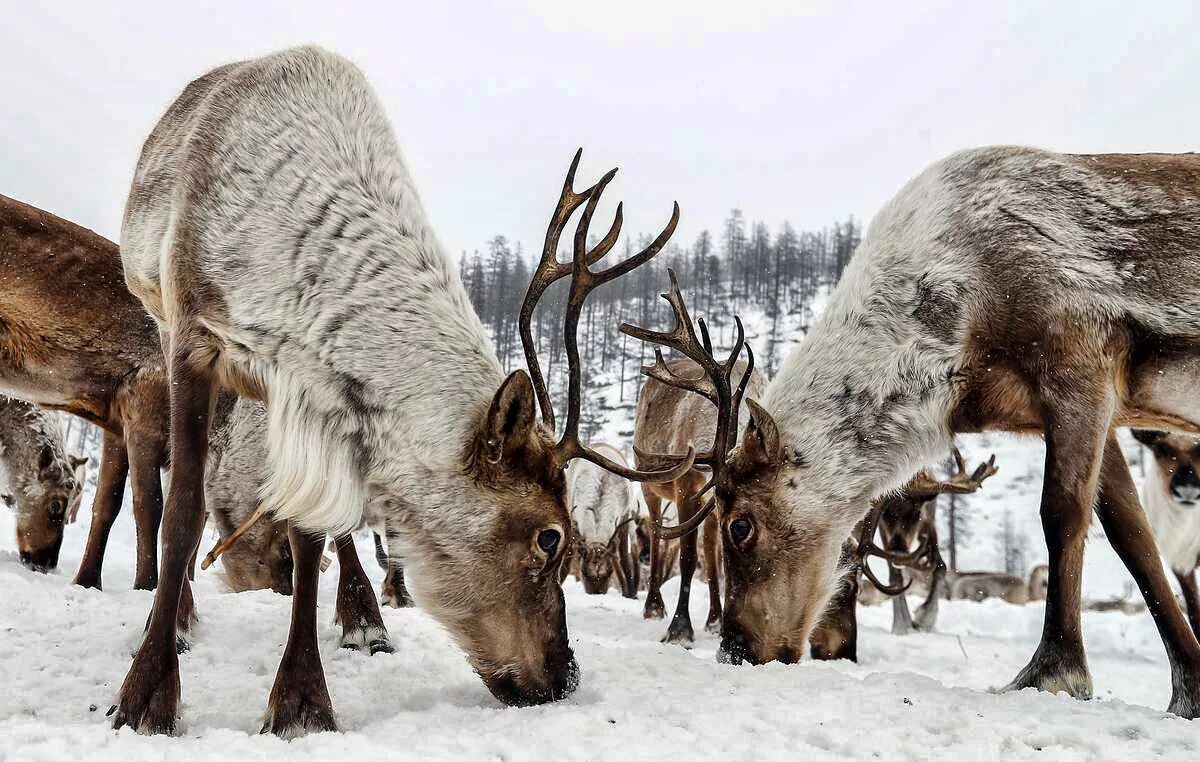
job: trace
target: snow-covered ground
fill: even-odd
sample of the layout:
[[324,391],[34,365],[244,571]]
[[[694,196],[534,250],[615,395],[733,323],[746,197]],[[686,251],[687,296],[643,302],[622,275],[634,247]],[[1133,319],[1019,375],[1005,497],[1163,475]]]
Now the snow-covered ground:
[[[1041,625],[1043,606],[1017,607],[998,602],[944,604],[939,633],[896,637],[889,634],[890,607],[861,608],[860,663],[808,663],[735,668],[714,662],[715,637],[701,632],[692,651],[657,643],[666,623],[641,619],[641,605],[615,595],[588,597],[573,580],[566,583],[571,639],[584,673],[580,689],[567,701],[535,708],[506,708],[492,698],[441,629],[419,610],[383,611],[397,653],[371,657],[337,648],[339,629],[332,622],[337,564],[322,576],[321,653],[343,732],[310,736],[289,743],[256,734],[286,634],[290,599],[267,592],[225,594],[216,569],[200,573],[196,589],[200,621],[190,652],[181,657],[183,700],[180,738],[143,737],[126,730],[113,732],[104,716],[129,664],[151,602],[151,593],[131,591],[133,537],[128,506],[114,530],[105,569],[105,592],[75,588],[69,582],[83,545],[89,515],[68,529],[60,572],[47,576],[28,572],[18,563],[9,514],[0,522],[0,760],[328,759],[659,759],[996,759],[1196,759],[1200,752],[1200,725],[1164,714],[1170,681],[1164,653],[1148,614],[1087,613],[1084,626],[1097,697],[1089,703],[1031,691],[997,695],[988,690],[1009,680],[1032,653]],[[1016,490],[1026,466],[1041,458],[1037,442],[1010,442],[999,459],[1008,464],[988,491],[1036,518],[1037,484]],[[1120,593],[1119,572],[1099,541],[1091,543],[1087,588]],[[694,595],[693,620],[703,622],[707,596]],[[369,537],[362,536],[359,550],[370,560]],[[671,606],[678,586],[673,581],[664,590]],[[382,573],[369,561],[367,570],[378,582]]]

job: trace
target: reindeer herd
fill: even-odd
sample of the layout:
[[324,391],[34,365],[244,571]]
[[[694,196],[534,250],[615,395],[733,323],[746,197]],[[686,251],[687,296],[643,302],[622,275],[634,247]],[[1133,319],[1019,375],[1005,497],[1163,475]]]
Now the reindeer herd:
[[[1007,146],[960,152],[925,169],[879,212],[822,317],[770,380],[757,367],[740,320],[731,352],[719,358],[704,320],[693,321],[673,273],[665,296],[675,320],[668,332],[622,324],[623,333],[656,346],[638,401],[631,451],[581,441],[580,315],[590,291],[650,261],[670,239],[679,218],[678,204],[658,237],[629,259],[602,266],[621,234],[622,206],[602,237],[591,236],[591,221],[615,170],[577,191],[578,153],[570,165],[518,318],[527,367],[505,375],[457,274],[426,217],[384,111],[359,70],[337,55],[306,47],[217,68],[189,84],[150,133],[134,172],[118,245],[14,199],[0,199],[0,390],[14,399],[0,409],[0,432],[22,563],[51,570],[81,494],[81,461],[67,455],[48,411],[66,411],[104,430],[90,532],[75,583],[100,588],[106,541],[129,481],[137,530],[136,587],[156,591],[145,633],[110,713],[114,726],[161,734],[175,730],[181,687],[179,661],[196,615],[189,585],[207,515],[223,537],[203,565],[219,555],[232,590],[269,588],[291,596],[291,628],[267,706],[264,730],[284,736],[337,728],[317,646],[316,591],[328,537],[340,561],[336,609],[344,646],[372,653],[393,650],[378,603],[349,533],[369,525],[387,575],[380,596],[386,606],[419,605],[447,629],[492,694],[512,706],[564,699],[579,683],[560,582],[573,570],[589,593],[646,591],[645,617],[664,617],[663,581],[678,569],[680,593],[664,641],[691,643],[690,584],[699,568],[710,595],[705,627],[720,635],[718,660],[731,664],[857,657],[855,603],[875,590],[893,600],[894,632],[934,629],[941,597],[1046,600],[1042,642],[1008,687],[1093,695],[1080,629],[1083,544],[1093,511],[1142,592],[1172,664],[1170,712],[1192,719],[1200,712],[1200,598],[1193,574],[1200,556],[1200,404],[1191,390],[1200,377],[1200,159],[1190,155],[1069,155]],[[1043,435],[1047,447],[1041,513],[1050,561],[1028,580],[948,571],[939,552],[934,513],[938,494],[975,492],[996,469],[992,460],[941,481],[925,468],[953,449],[954,435],[989,430]],[[530,320],[548,286],[563,279],[570,287],[562,333],[568,359],[566,408],[555,414]],[[1156,461],[1140,502],[1114,432],[1132,426]],[[1158,550],[1179,579],[1191,625],[1169,588]],[[560,240],[577,213],[568,260],[559,259]],[[887,564],[886,582],[870,566],[872,557]],[[914,615],[907,592],[926,596]]]

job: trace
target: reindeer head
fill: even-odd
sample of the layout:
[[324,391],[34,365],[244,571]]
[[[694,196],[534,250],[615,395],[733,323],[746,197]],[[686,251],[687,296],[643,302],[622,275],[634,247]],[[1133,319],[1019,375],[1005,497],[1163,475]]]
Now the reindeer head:
[[1186,511],[1195,510],[1200,503],[1200,439],[1185,435],[1156,431],[1134,429],[1132,433],[1138,441],[1150,448],[1155,458],[1161,489],[1171,496],[1171,501],[1178,509]]
[[[793,661],[844,578],[858,566],[881,591],[893,595],[902,593],[908,585],[887,585],[877,578],[866,560],[871,554],[901,565],[913,564],[929,552],[929,535],[917,529],[918,544],[915,549],[890,550],[879,547],[874,540],[885,501],[875,501],[857,540],[859,561],[849,569],[840,548],[851,527],[835,523],[842,516],[829,517],[829,510],[801,494],[805,464],[785,453],[774,420],[760,406],[751,404],[751,421],[731,461],[734,478],[731,498],[722,519],[726,544],[726,568],[729,585],[719,658],[734,662]],[[978,489],[982,481],[997,471],[992,458],[967,475],[961,456],[955,451],[958,472],[948,482],[936,481],[923,471],[909,482],[900,498],[920,506],[942,492],[968,493]]]
[[240,535],[237,542],[226,549],[221,558],[226,585],[234,592],[268,589],[283,595],[291,595],[293,590],[293,562],[286,521],[273,521],[270,516],[261,516]]
[[78,458],[64,454],[60,448],[44,441],[40,446],[30,474],[14,475],[11,504],[17,512],[17,533],[19,556],[22,563],[36,571],[45,572],[56,569],[65,526],[68,521],[72,504],[80,501],[82,482],[76,478],[76,469],[87,462],[87,458]]
[[[621,206],[608,233],[592,249],[587,246],[588,227],[600,197],[616,170],[582,193],[572,189],[580,154],[575,154],[547,233],[541,261],[536,267],[520,312],[519,329],[529,370],[510,373],[485,410],[465,455],[469,487],[466,501],[477,506],[475,526],[465,528],[472,538],[470,552],[432,541],[413,551],[414,596],[447,626],[493,694],[506,703],[524,706],[563,698],[577,686],[578,670],[567,636],[564,599],[559,581],[561,563],[574,539],[566,500],[565,469],[570,460],[583,459],[629,479],[670,481],[692,466],[688,456],[677,467],[660,473],[637,471],[621,465],[582,444],[579,437],[582,388],[577,328],[588,292],[650,260],[670,238],[679,217],[677,204],[669,224],[645,250],[600,272],[591,269],[617,242],[621,224]],[[531,328],[533,309],[550,284],[569,275],[569,290],[563,328],[568,370],[568,407],[562,435],[555,441],[555,417],[548,388],[541,372]],[[570,263],[557,259],[558,240],[572,213],[583,205]]]

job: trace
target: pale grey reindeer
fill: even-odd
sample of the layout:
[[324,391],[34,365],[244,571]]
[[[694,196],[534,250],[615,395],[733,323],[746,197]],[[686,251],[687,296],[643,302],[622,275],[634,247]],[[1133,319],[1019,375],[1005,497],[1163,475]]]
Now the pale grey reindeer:
[[[560,699],[576,688],[579,671],[568,641],[558,565],[571,540],[563,468],[572,459],[588,458],[631,478],[671,478],[690,458],[666,473],[640,473],[612,464],[585,447],[579,440],[581,373],[576,332],[586,294],[654,257],[674,231],[679,211],[647,249],[601,272],[591,269],[618,241],[621,213],[595,248],[586,247],[590,220],[613,171],[582,193],[573,189],[577,153],[548,227],[543,253],[521,311],[520,326],[529,369],[505,375],[452,263],[431,228],[383,110],[360,71],[341,57],[310,46],[223,66],[190,83],[145,142],[127,204],[120,245],[128,284],[159,323],[166,339],[170,381],[172,475],[164,522],[162,571],[147,632],[119,693],[113,725],[166,733],[175,727],[180,685],[173,633],[179,590],[204,522],[203,475],[211,413],[218,385],[266,402],[269,470],[263,499],[276,518],[289,521],[295,568],[292,627],[268,705],[265,729],[284,735],[336,727],[317,649],[314,597],[324,534],[342,535],[358,525],[368,501],[386,515],[389,548],[413,569],[413,598],[449,630],[492,693],[507,704],[528,704]],[[530,316],[546,286],[571,276],[564,329],[569,371],[568,411],[560,440],[531,335]],[[582,208],[570,263],[557,262],[558,240],[572,213]]]
[[1200,434],[1200,399],[1193,393],[1200,376],[1200,155],[1068,155],[1015,146],[964,151],[934,164],[909,183],[877,214],[823,314],[751,408],[748,428],[729,461],[731,477],[718,514],[725,540],[728,590],[719,657],[732,662],[795,661],[836,586],[842,543],[875,499],[899,488],[916,471],[940,459],[957,433],[996,430],[1043,434],[1047,450],[1041,510],[1049,554],[1049,589],[1042,639],[1029,663],[1008,686],[1093,695],[1080,629],[1080,584],[1085,537],[1093,506],[1111,543],[1136,580],[1158,625],[1172,668],[1171,712],[1190,718],[1200,713],[1200,647],[1171,593],[1113,430],[1127,424]]
[[[590,594],[602,594],[606,592],[614,575],[623,595],[635,599],[637,588],[636,558],[630,542],[634,523],[638,518],[639,506],[631,484],[624,478],[589,461],[580,461],[571,465],[567,475],[568,493],[571,516],[578,534],[578,560],[580,577],[586,592]],[[597,444],[592,448],[614,463],[626,463],[623,454],[611,445]]]
[[0,480],[5,486],[5,500],[15,512],[18,553],[21,562],[35,571],[45,572],[56,569],[71,504],[79,499],[83,484],[76,478],[77,467],[88,460],[65,453],[60,422],[56,413],[43,411],[28,402],[0,396]]

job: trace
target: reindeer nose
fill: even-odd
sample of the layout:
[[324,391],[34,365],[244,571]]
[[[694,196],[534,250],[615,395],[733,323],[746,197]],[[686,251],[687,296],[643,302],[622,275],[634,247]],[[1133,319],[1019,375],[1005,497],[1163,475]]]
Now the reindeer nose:
[[22,550],[19,554],[20,562],[31,570],[42,573],[46,573],[57,568],[59,549],[58,545],[52,545],[39,549],[28,551]]
[[1178,484],[1172,486],[1172,492],[1177,502],[1186,507],[1193,507],[1200,498],[1200,485],[1192,484]]

